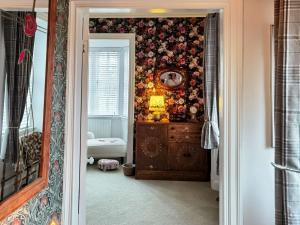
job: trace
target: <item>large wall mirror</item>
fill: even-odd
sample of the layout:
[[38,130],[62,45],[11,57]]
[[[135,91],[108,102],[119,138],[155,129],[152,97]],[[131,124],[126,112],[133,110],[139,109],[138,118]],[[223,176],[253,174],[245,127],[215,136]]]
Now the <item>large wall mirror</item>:
[[0,220],[7,216],[47,186],[48,180],[48,173],[50,142],[52,84],[56,21],[56,0],[49,0],[48,8],[35,8],[35,0],[31,9],[0,9],[0,136]]

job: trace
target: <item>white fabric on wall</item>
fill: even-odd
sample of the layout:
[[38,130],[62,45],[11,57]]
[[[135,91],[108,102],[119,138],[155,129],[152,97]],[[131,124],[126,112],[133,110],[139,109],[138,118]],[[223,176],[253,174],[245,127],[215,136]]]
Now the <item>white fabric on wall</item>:
[[214,149],[212,150],[211,151],[211,188],[216,191],[219,191],[219,174],[217,170],[218,166],[217,159],[218,161],[218,149]]

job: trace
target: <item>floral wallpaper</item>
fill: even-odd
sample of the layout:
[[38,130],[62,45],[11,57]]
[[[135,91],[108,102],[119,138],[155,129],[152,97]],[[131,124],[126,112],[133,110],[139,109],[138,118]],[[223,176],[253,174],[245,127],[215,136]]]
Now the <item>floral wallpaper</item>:
[[52,220],[59,224],[61,219],[62,205],[63,183],[64,134],[65,106],[66,75],[67,43],[68,8],[69,0],[58,0],[57,13],[57,27],[55,57],[55,67],[53,85],[52,117],[50,162],[49,175],[49,184],[47,188],[22,207],[17,210],[11,215],[4,220],[0,222],[0,225],[48,225]]
[[[180,114],[188,115],[190,106],[194,106],[198,109],[197,118],[201,117],[204,112],[203,89],[203,61],[204,53],[203,51],[205,18],[130,18],[126,19],[120,18],[115,19],[93,18],[90,19],[90,33],[136,33],[136,66],[135,77],[136,87],[135,92],[136,96],[135,101],[135,120],[145,120],[150,113],[148,110],[149,99],[151,95],[157,94],[165,96],[165,104],[169,115]],[[186,70],[188,77],[188,82],[187,87],[171,91],[159,88],[155,81],[155,77],[160,69],[175,68]]]

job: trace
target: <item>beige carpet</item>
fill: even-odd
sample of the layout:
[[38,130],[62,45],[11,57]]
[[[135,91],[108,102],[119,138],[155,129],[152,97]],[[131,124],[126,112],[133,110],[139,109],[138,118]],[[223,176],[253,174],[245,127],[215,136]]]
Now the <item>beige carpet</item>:
[[131,177],[124,177],[120,168],[118,171],[104,172],[100,171],[94,166],[88,166],[87,173],[87,190],[86,194],[87,200],[87,225],[218,225],[218,204],[215,200],[217,196],[217,192],[211,191],[209,183],[201,182],[162,181],[152,181],[136,180]]

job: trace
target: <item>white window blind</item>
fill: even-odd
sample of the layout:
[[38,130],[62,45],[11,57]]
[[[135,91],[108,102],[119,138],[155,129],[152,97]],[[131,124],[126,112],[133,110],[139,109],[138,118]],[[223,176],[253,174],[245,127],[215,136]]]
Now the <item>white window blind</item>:
[[120,108],[119,104],[120,100],[120,75],[121,59],[122,49],[114,48],[98,48],[94,47],[89,49],[89,71],[88,104],[88,116],[103,116],[120,115]]

